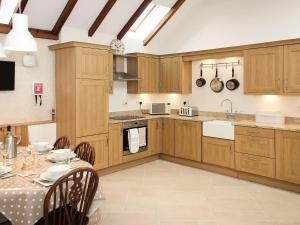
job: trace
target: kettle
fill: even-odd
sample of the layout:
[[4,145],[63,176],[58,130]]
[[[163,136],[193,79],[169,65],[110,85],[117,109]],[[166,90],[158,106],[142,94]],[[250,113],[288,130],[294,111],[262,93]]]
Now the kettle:
[[13,158],[17,157],[17,146],[20,142],[21,141],[21,137],[17,137],[12,134],[11,130],[11,126],[8,126],[7,128],[7,132],[4,140],[4,144],[8,154],[8,158]]

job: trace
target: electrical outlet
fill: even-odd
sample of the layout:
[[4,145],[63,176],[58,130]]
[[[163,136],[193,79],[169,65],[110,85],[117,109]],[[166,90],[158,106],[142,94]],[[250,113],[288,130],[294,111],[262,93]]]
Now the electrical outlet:
[[184,100],[183,103],[184,106],[188,106],[189,105],[189,101],[188,100]]

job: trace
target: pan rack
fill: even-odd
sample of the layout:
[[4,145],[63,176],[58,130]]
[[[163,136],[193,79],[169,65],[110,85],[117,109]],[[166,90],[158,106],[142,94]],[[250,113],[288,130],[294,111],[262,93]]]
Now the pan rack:
[[227,68],[229,66],[241,65],[241,63],[239,59],[238,61],[228,62],[212,63],[201,63],[200,66],[202,68],[212,68],[225,67]]

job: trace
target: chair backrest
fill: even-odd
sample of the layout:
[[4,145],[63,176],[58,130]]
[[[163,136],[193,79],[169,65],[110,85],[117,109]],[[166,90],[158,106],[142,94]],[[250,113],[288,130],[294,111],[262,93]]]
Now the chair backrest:
[[88,213],[98,187],[99,178],[96,172],[91,168],[79,168],[70,172],[62,177],[54,183],[47,193],[44,202],[44,212],[43,217],[45,225],[84,225],[88,223],[88,219],[87,214]]
[[62,149],[70,147],[70,141],[68,137],[64,136],[63,136],[59,138],[58,138],[54,144],[53,148],[54,150],[58,149]]
[[74,148],[74,153],[78,156],[76,157],[80,158],[80,159],[90,163],[92,165],[94,165],[95,159],[95,151],[94,147],[87,142],[83,142],[76,146],[75,150]]

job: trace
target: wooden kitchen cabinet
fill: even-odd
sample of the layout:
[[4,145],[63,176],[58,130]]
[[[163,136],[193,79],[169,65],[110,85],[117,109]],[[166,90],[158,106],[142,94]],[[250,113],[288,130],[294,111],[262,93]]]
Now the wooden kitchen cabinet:
[[162,127],[163,125],[162,134],[162,153],[167,155],[174,156],[175,154],[175,133],[175,129],[174,124],[175,126],[175,121],[174,119],[164,118],[162,120]]
[[91,143],[95,146],[96,154],[96,160],[95,169],[107,168],[108,164],[108,102],[109,80],[111,79],[109,58],[112,57],[109,46],[77,42],[68,42],[49,46],[49,49],[55,51],[56,91],[56,117],[57,137],[66,136],[71,140],[71,145],[75,145],[83,141],[87,141]]
[[300,184],[300,132],[284,131],[276,130],[276,178],[282,180],[298,184]]
[[250,49],[244,51],[244,94],[281,94],[283,91],[283,46],[277,46],[275,47],[266,47],[262,48]]
[[84,47],[78,47],[76,50],[77,55],[76,56],[76,70],[77,78],[86,79],[102,79],[106,80],[110,78],[109,70],[110,72],[109,66],[110,56],[107,50],[105,49],[90,48]]
[[296,44],[292,45],[288,45],[284,46],[284,92],[287,94],[300,94],[300,48],[300,44]]
[[162,119],[152,119],[148,121],[148,149],[149,155],[153,155],[158,154],[162,152]]
[[108,134],[102,134],[100,135],[87,136],[85,137],[76,138],[76,144],[78,144],[82,142],[89,142],[95,149],[95,158],[94,169],[97,170],[103,169],[108,167],[109,163],[108,162]]
[[110,81],[101,80],[81,79],[76,80],[76,137],[86,136],[91,135],[103,133],[108,133],[108,82]]
[[160,59],[159,87],[159,92],[162,93],[178,93],[187,94],[192,92],[192,66],[191,62],[184,62],[182,58],[183,57],[164,57]]
[[151,55],[145,54],[130,54],[130,56],[137,56],[135,57],[129,57],[127,60],[127,71],[129,74],[137,76],[140,79],[137,81],[127,81],[127,92],[130,93],[158,93],[159,91],[159,60],[158,56]]
[[109,127],[109,166],[112,166],[117,165],[122,163],[123,153],[123,138],[122,127],[122,123],[117,123],[115,124],[110,124]]
[[247,127],[237,126],[235,128],[235,151],[240,153],[244,153],[252,155],[261,156],[271,158],[275,158],[275,131],[272,129],[267,129]]
[[203,162],[216,165],[230,168],[234,169],[235,167],[235,160],[234,145],[234,141],[215,138],[206,137],[202,137],[202,160]]
[[182,120],[175,120],[175,156],[181,158],[197,161],[201,162],[201,123],[199,122],[190,121]]

